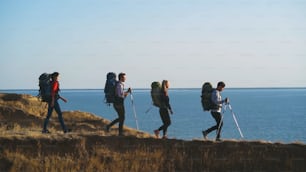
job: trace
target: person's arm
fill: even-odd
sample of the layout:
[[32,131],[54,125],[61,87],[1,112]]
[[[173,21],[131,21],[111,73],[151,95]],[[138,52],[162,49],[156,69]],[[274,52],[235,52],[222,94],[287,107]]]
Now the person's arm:
[[212,94],[211,99],[214,104],[220,106],[222,105],[224,101],[222,100],[220,94],[219,96],[219,92],[215,90],[215,91],[212,92]]
[[226,97],[223,101],[222,99],[219,92],[215,91],[212,93],[212,102],[217,105],[220,106],[222,106],[223,103],[229,103],[229,98]]
[[59,98],[66,103],[69,101],[65,98],[59,95]]
[[131,93],[131,88],[128,88],[128,90],[124,92],[124,97],[128,96],[129,93]]
[[167,108],[169,109],[171,113],[173,113],[172,110],[170,103],[170,99],[169,96],[165,96],[165,100]]
[[162,98],[162,102],[164,102],[164,104],[168,110],[169,110],[172,115],[173,113],[170,103],[170,100],[169,95],[168,97],[164,91],[162,94],[161,100]]
[[119,82],[116,88],[116,92],[117,96],[121,98],[125,98],[131,91],[130,87],[127,91],[124,91],[123,89],[123,85],[120,83]]
[[121,83],[117,83],[116,88],[116,95],[117,97],[124,98],[124,94]]
[[167,106],[171,114],[173,114],[173,113],[170,103],[169,97],[168,96],[168,101]]
[[58,82],[54,82],[52,83],[51,94],[51,107],[53,107],[54,106],[55,98],[56,93],[58,89]]

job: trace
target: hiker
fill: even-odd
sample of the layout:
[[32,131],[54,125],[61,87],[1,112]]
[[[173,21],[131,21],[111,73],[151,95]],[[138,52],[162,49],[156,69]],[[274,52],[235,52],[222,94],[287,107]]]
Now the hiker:
[[217,141],[221,141],[220,137],[222,136],[220,135],[223,124],[222,117],[223,119],[222,114],[221,112],[223,103],[228,103],[229,101],[228,97],[227,99],[226,97],[223,101],[220,92],[222,92],[223,91],[225,87],[225,83],[221,81],[217,83],[217,88],[213,90],[211,97],[211,99],[214,105],[217,105],[212,108],[211,110],[211,114],[214,119],[215,119],[216,123],[217,124],[208,129],[204,131],[202,131],[204,139],[207,139],[207,135],[211,132],[215,130],[217,130],[216,142]]
[[169,102],[170,102],[169,99],[168,91],[169,87],[170,84],[168,80],[163,80],[162,82],[160,100],[161,100],[161,104],[159,108],[159,111],[161,119],[163,123],[162,127],[161,125],[157,130],[154,130],[154,132],[157,138],[159,138],[159,133],[162,129],[163,131],[163,136],[162,138],[166,139],[167,137],[167,130],[171,123],[169,112],[172,114],[173,114],[173,112]]
[[58,118],[64,133],[70,132],[71,130],[66,128],[62,115],[61,109],[59,103],[58,104],[58,99],[60,99],[66,103],[67,101],[68,100],[64,98],[59,95],[59,91],[60,91],[59,87],[59,83],[58,78],[59,80],[59,73],[57,72],[55,72],[51,74],[51,99],[52,100],[48,101],[48,112],[44,122],[42,133],[50,133],[48,129],[47,128],[48,123],[54,109],[58,115]]
[[126,96],[130,93],[131,93],[131,88],[127,88],[129,89],[126,91],[124,91],[124,83],[126,80],[126,74],[124,73],[120,73],[118,76],[119,81],[116,85],[115,96],[115,100],[113,104],[113,106],[116,111],[118,115],[118,117],[109,124],[106,127],[106,131],[110,131],[108,130],[115,124],[119,122],[119,136],[123,136],[123,128],[125,117],[125,113],[124,100]]

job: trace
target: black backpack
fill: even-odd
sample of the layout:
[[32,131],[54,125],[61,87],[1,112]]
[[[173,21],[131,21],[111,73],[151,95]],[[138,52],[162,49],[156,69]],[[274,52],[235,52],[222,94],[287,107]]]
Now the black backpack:
[[214,108],[215,107],[214,103],[213,103],[211,98],[213,90],[214,90],[211,84],[212,83],[206,82],[202,85],[202,91],[201,100],[202,106],[204,111],[208,111]]
[[105,102],[108,104],[113,103],[115,102],[116,90],[116,86],[118,82],[116,79],[116,74],[113,72],[109,72],[108,74],[107,72],[105,87],[104,86]]
[[39,76],[39,92],[38,97],[44,102],[50,102],[51,100],[51,91],[52,87],[51,74],[45,73],[44,73]]

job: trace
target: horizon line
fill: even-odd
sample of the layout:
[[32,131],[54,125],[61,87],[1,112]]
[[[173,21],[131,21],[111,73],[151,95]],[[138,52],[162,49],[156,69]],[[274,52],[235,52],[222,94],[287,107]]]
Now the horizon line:
[[[225,89],[306,89],[306,87],[228,87]],[[104,88],[63,88],[60,90],[104,90]],[[16,88],[12,89],[0,89],[0,91],[13,90],[39,90],[39,88]],[[201,87],[184,87],[177,87],[175,88],[171,88],[168,90],[177,89],[201,89]],[[152,88],[134,88],[132,89],[141,90],[149,90]]]

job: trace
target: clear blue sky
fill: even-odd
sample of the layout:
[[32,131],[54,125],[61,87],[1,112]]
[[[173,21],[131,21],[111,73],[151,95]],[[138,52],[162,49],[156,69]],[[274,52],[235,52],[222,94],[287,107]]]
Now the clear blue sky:
[[168,79],[173,87],[180,88],[184,87],[195,88],[200,88],[204,81],[210,81],[215,85],[221,79],[230,87],[306,87],[306,0],[300,0],[154,0],[52,0],[48,1],[30,0],[1,0],[0,5],[0,89],[37,89],[38,77],[41,73],[57,71],[61,74],[61,88],[104,88],[106,73],[110,71],[127,73],[127,85],[136,88],[149,88],[152,81],[157,80]]

